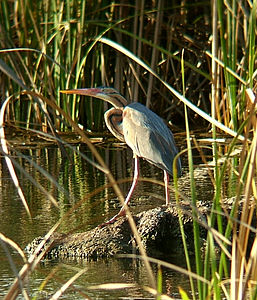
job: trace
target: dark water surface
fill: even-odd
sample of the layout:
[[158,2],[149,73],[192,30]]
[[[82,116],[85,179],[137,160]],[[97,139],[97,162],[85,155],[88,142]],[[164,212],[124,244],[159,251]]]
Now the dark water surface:
[[[20,151],[49,173],[67,193],[61,191],[37,169],[24,159],[17,157],[15,159],[41,187],[51,194],[57,201],[60,208],[56,208],[41,190],[39,186],[35,186],[25,175],[17,171],[20,182],[32,214],[32,220],[30,221],[21,202],[10,176],[3,157],[0,166],[1,170],[0,187],[0,232],[23,248],[36,237],[44,234],[77,203],[81,201],[80,205],[62,223],[58,230],[60,232],[82,232],[93,228],[116,213],[120,207],[116,197],[111,188],[102,188],[98,193],[91,195],[94,190],[108,183],[106,175],[93,167],[78,155],[69,150],[71,162],[66,159],[62,160],[59,150],[55,147],[43,148],[39,147],[32,149],[24,149]],[[141,262],[122,258],[113,258],[107,260],[89,261],[49,261],[41,263],[30,277],[26,287],[30,297],[36,296],[40,299],[47,299],[53,294],[80,269],[85,268],[86,272],[65,292],[61,299],[84,299],[86,294],[93,299],[127,299],[154,298],[141,287],[149,285],[148,278],[144,267]],[[163,187],[152,183],[139,182],[130,207],[135,213],[161,205],[165,203]],[[109,149],[97,147],[100,153],[117,179],[129,178],[134,174],[131,166],[132,156],[131,151],[125,148]],[[22,267],[23,261],[13,249],[8,246],[8,252],[1,245],[0,250],[0,299],[5,295],[12,283],[16,272]],[[163,269],[163,292],[174,297],[178,296],[178,285],[188,289],[188,280],[185,276],[168,269]],[[162,171],[141,160],[141,176],[162,180]],[[93,286],[108,283],[133,283],[136,287],[117,290],[88,289]],[[199,185],[204,200],[212,198],[212,188],[210,182]],[[170,262],[183,266],[183,256],[174,258],[169,258]],[[86,147],[76,146],[76,148],[93,159]],[[120,185],[124,195],[129,188],[130,182]],[[9,253],[14,263],[14,270],[8,259]],[[156,266],[152,266],[155,272],[157,273]],[[185,190],[189,191],[189,187],[184,186]],[[53,274],[46,279],[49,273]],[[24,299],[21,295],[18,299]]]

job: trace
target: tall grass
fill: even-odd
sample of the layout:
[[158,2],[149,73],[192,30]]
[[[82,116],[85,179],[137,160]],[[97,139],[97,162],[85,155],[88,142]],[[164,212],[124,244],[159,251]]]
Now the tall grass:
[[[134,50],[134,54],[145,61],[164,78],[175,78],[169,83],[176,82],[176,73],[179,57],[174,53],[178,50],[177,43],[178,35],[183,33],[174,31],[180,20],[174,22],[170,15],[175,12],[180,13],[180,7],[161,4],[159,8],[152,5],[142,7],[120,3],[90,2],[82,1],[78,3],[72,1],[69,6],[65,2],[51,1],[43,1],[31,2],[17,1],[14,8],[10,1],[4,0],[1,4],[1,46],[0,59],[3,64],[1,70],[8,74],[1,81],[2,94],[6,96],[17,94],[19,100],[14,106],[14,110],[10,112],[10,118],[21,119],[29,123],[40,123],[39,117],[33,109],[30,101],[24,101],[28,97],[19,95],[19,90],[25,88],[19,84],[14,84],[10,72],[13,71],[18,79],[28,88],[49,98],[71,115],[74,120],[79,121],[90,129],[101,129],[102,121],[102,113],[101,104],[87,101],[79,103],[77,99],[60,95],[59,89],[98,85],[113,85],[128,98],[137,101],[143,101],[148,94],[147,106],[152,107],[161,107],[165,118],[176,117],[176,111],[182,116],[183,111],[178,102],[171,98],[167,90],[156,81],[154,89],[146,84],[147,77],[142,69],[111,49],[96,42],[95,37],[103,35],[108,38],[116,40],[126,48]],[[186,62],[189,72],[191,66],[199,83],[201,75],[208,78],[208,71],[201,66],[197,68],[191,62]],[[55,116],[56,127],[64,130],[66,126],[59,115]],[[174,36],[175,45],[171,47],[170,35]],[[203,97],[204,106],[208,106],[208,99]],[[200,89],[194,101],[200,98]],[[160,91],[163,97],[156,97]],[[155,38],[152,38],[152,32],[155,32]],[[21,110],[24,115],[18,115]],[[164,61],[159,63],[162,56]],[[192,79],[190,84],[195,85]],[[180,91],[181,86],[176,84]],[[138,28],[133,25],[138,23]],[[12,70],[7,69],[8,65]]]
[[[49,131],[61,145],[60,132],[72,130],[81,136],[96,158],[98,167],[106,174],[121,201],[123,197],[112,175],[86,134],[77,124],[83,125],[85,129],[99,131],[103,130],[102,102],[67,97],[59,93],[61,89],[105,85],[114,86],[129,99],[142,102],[167,120],[186,129],[186,150],[190,175],[192,212],[195,243],[195,262],[189,258],[182,221],[180,225],[187,261],[187,273],[191,279],[191,292],[194,299],[222,298],[233,299],[255,299],[257,294],[256,284],[256,239],[250,244],[250,233],[256,233],[256,225],[253,221],[256,198],[256,157],[257,143],[256,120],[256,102],[253,92],[256,85],[255,75],[256,63],[256,1],[240,1],[182,2],[157,1],[136,3],[97,1],[72,1],[68,2],[60,1],[14,1],[2,0],[0,4],[0,86],[2,107],[1,114],[1,134],[2,148],[18,191],[19,181],[15,174],[14,160],[10,158],[3,125],[36,130],[44,136]],[[212,207],[205,221],[197,209],[197,197],[195,193],[191,135],[190,129],[200,124],[202,128],[212,129],[212,149],[214,168],[214,193]],[[237,188],[234,202],[230,210],[223,207],[224,197],[223,187],[227,168],[237,177]],[[129,219],[148,270],[151,286],[158,289],[157,297],[161,298],[161,271],[156,282],[128,209]],[[33,257],[21,272],[8,295],[18,294],[19,281],[23,282],[26,273],[33,271],[38,259]],[[219,147],[217,137],[222,131],[234,139],[227,147]],[[202,225],[207,230],[204,252],[200,243],[199,229]],[[231,158],[240,142],[241,148],[240,157]],[[176,188],[176,199],[179,206],[183,193]],[[24,195],[19,191],[25,208],[30,215]],[[196,275],[192,275],[191,267],[196,264]],[[9,243],[4,236],[0,236],[1,241]],[[197,277],[197,289],[192,279]],[[186,299],[186,293],[181,289],[181,294]],[[182,48],[184,52],[181,69]],[[58,228],[58,223],[49,234]],[[60,297],[62,290],[54,296]],[[67,286],[75,280],[76,275]]]

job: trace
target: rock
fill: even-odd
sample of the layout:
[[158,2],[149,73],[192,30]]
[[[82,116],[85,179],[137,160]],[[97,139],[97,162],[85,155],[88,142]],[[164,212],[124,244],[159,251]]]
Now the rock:
[[[86,232],[67,235],[58,233],[54,233],[41,250],[46,252],[44,257],[50,259],[55,258],[68,258],[95,259],[113,256],[119,254],[126,254],[137,253],[138,248],[126,217],[121,217],[113,224],[109,224],[103,227],[98,227]],[[168,207],[160,207],[142,212],[133,217],[135,222],[144,247],[148,255],[156,256],[163,255],[173,255],[182,251],[183,247],[180,236],[180,232],[178,214],[178,209],[175,205]],[[188,240],[188,244],[193,243],[190,239],[193,235],[192,221],[190,217],[184,215],[183,220],[184,226]],[[43,237],[36,237],[25,249],[28,254],[32,254],[43,239]]]

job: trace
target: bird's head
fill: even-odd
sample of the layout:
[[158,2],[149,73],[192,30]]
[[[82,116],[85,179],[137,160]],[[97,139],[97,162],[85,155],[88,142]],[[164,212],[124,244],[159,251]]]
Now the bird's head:
[[80,89],[62,90],[60,91],[61,93],[83,95],[95,97],[101,99],[110,103],[116,108],[121,108],[125,107],[128,103],[126,99],[115,89],[110,87],[97,87],[95,88],[84,88]]

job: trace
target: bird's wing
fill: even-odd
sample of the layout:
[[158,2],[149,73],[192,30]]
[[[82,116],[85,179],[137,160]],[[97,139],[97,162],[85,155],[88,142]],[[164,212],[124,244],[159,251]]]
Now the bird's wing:
[[125,108],[123,118],[123,130],[125,141],[137,156],[141,157],[160,168],[167,171],[172,175],[172,164],[174,157],[177,153],[177,151],[173,137],[171,132],[160,117],[144,106],[138,103],[132,103]]

